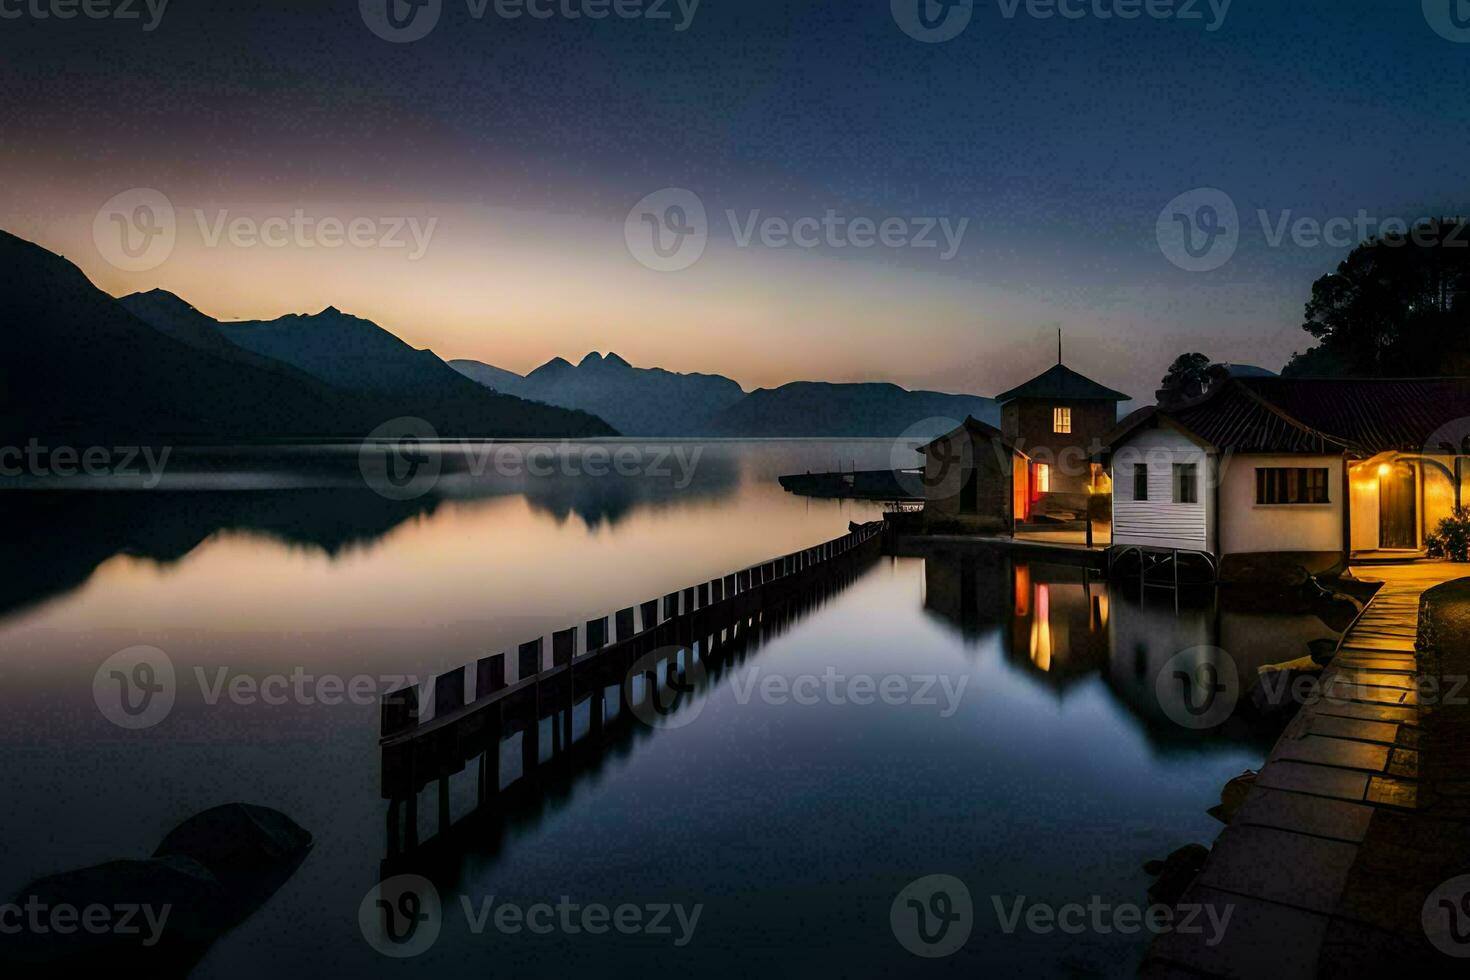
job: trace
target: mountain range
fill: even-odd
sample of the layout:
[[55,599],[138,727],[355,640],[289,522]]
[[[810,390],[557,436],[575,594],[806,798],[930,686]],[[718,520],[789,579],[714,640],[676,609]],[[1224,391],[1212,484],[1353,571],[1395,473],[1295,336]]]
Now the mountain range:
[[937,436],[947,421],[972,416],[994,422],[998,412],[990,398],[904,390],[894,385],[800,382],[749,393],[728,377],[635,367],[616,354],[588,354],[576,366],[559,356],[524,376],[477,361],[443,361],[430,350],[417,350],[384,328],[334,308],[256,321],[219,321],[161,288],[117,299],[98,289],[71,261],[0,230],[0,321],[8,356],[0,362],[0,437],[111,440],[116,444],[145,440],[358,439],[392,419],[411,417],[426,420],[441,437],[572,438],[624,435],[646,437],[894,437],[925,419]]
[[626,435],[651,437],[670,436],[748,438],[807,437],[893,437],[903,434],[938,436],[969,415],[998,425],[999,411],[992,398],[907,390],[893,384],[802,382],[746,393],[737,382],[717,374],[676,374],[662,369],[635,367],[614,352],[603,355],[593,352],[574,365],[559,356],[524,376],[474,360],[453,360],[447,363],[462,374],[494,390],[598,415]]
[[681,436],[710,434],[710,421],[746,396],[740,385],[727,377],[705,374],[679,374],[656,368],[636,368],[613,352],[604,357],[594,351],[574,365],[559,356],[524,376],[476,361],[452,360],[449,365],[467,376],[498,391],[598,415],[627,436]]
[[330,309],[316,315],[252,324],[220,324],[172,294],[156,290],[118,300],[94,286],[73,263],[35,244],[0,231],[0,321],[7,356],[0,360],[0,430],[19,438],[128,442],[163,439],[198,442],[266,438],[361,438],[386,421],[407,416],[424,419],[443,437],[588,437],[614,434],[614,429],[593,416],[498,394],[464,378],[428,351],[416,351],[377,326]]

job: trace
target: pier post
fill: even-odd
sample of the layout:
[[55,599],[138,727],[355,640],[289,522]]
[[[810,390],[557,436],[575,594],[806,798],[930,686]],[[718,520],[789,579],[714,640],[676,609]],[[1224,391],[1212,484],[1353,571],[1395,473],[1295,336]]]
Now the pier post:
[[541,671],[543,648],[543,638],[538,637],[537,639],[520,644],[518,651],[518,680],[525,680],[538,675]]
[[615,633],[616,640],[620,642],[632,637],[635,632],[635,611],[633,607],[617,610],[614,617]]
[[564,666],[570,663],[574,655],[577,641],[577,627],[571,627],[552,634],[552,658],[553,666]]
[[476,701],[504,689],[506,685],[505,654],[502,652],[480,659],[477,664],[476,683]]
[[605,646],[607,642],[607,633],[608,621],[606,616],[600,618],[587,621],[586,626],[586,651],[590,653]]

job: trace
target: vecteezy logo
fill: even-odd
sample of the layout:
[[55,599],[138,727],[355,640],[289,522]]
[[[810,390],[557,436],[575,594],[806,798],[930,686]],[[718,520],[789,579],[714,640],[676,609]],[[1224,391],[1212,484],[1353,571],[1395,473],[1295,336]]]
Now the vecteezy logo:
[[151,646],[134,646],[120,651],[107,658],[94,674],[93,687],[94,700],[99,710],[110,722],[124,729],[139,730],[152,727],[163,721],[171,712],[176,696],[175,670],[171,660],[162,650]]
[[442,457],[435,444],[438,434],[427,421],[413,417],[402,417],[385,423],[374,430],[362,443],[359,452],[359,467],[365,481],[372,490],[389,500],[404,501],[418,498],[429,492],[436,484],[442,470]]
[[1156,679],[1155,692],[1163,712],[1177,724],[1190,729],[1208,729],[1216,727],[1231,716],[1240,697],[1239,673],[1233,658],[1225,650],[1210,646],[1196,646],[1180,652],[1167,661]]
[[1427,22],[1436,33],[1450,41],[1458,43],[1470,43],[1470,0],[1422,0],[1423,13]]
[[668,188],[644,197],[630,212],[625,222],[625,241],[630,252],[636,260],[649,269],[661,272],[676,272],[691,268],[702,256],[708,243],[709,229],[706,209],[698,195],[688,189]]
[[922,499],[958,497],[966,474],[974,468],[974,449],[966,432],[960,431],[951,439],[940,438],[961,429],[961,423],[947,417],[934,417],[912,424],[895,440],[890,449],[890,467],[902,489],[911,497]]
[[1449,956],[1459,958],[1470,958],[1470,874],[1450,879],[1434,890],[1427,898],[1422,909],[1422,925],[1429,940],[1437,949]]
[[[686,647],[665,646],[639,657],[630,668],[623,681],[623,694],[635,717],[650,727],[669,729],[682,727],[696,721],[703,709],[704,701],[696,696],[696,692],[705,685],[707,675],[703,663],[693,657],[692,650]],[[636,688],[641,679],[644,696],[638,698]],[[681,669],[678,660],[682,650],[684,663]]]
[[970,936],[973,924],[973,905],[969,891],[963,882],[951,875],[935,874],[915,880],[900,891],[890,907],[890,926],[899,943],[912,954],[926,958],[939,958],[951,955],[963,946]]
[[141,272],[156,268],[169,258],[175,245],[177,232],[175,211],[169,199],[161,192],[146,188],[136,188],[114,196],[100,208],[94,220],[93,239],[100,255],[111,264],[124,271]]
[[423,953],[436,942],[442,926],[442,906],[437,890],[429,880],[417,875],[398,875],[377,883],[364,897],[359,908],[359,924],[364,938],[378,952],[393,958],[410,958]]
[[368,28],[379,37],[392,43],[408,43],[420,40],[428,35],[436,26],[441,16],[443,0],[359,0],[361,17]]
[[1232,199],[1223,191],[1212,188],[1199,188],[1176,197],[1161,211],[1156,224],[1156,236],[1159,247],[1169,261],[1180,268],[1192,272],[1205,272],[1220,268],[1230,260],[1239,244],[1240,226],[1237,209]]
[[912,38],[925,43],[942,43],[953,39],[966,30],[973,16],[974,0],[891,0],[891,10],[894,19],[901,29]]

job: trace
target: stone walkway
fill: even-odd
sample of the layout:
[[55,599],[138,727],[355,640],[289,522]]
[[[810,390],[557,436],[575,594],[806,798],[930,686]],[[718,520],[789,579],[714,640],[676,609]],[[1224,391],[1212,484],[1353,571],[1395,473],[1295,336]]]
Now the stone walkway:
[[[1427,896],[1444,881],[1470,870],[1470,796],[1470,754],[1457,734],[1452,742],[1437,741],[1427,728],[1439,700],[1425,683],[1444,679],[1443,663],[1424,664],[1416,654],[1421,602],[1425,590],[1470,572],[1464,565],[1434,564],[1354,569],[1359,579],[1384,581],[1383,587],[1344,638],[1336,656],[1321,678],[1321,698],[1301,708],[1274,748],[1246,800],[1235,813],[1181,903],[1234,907],[1224,940],[1210,947],[1200,935],[1165,934],[1155,941],[1141,971],[1144,976],[1284,977],[1363,976],[1415,967],[1439,969],[1465,965],[1436,951],[1425,937],[1420,917]],[[1470,708],[1445,709],[1463,718]]]

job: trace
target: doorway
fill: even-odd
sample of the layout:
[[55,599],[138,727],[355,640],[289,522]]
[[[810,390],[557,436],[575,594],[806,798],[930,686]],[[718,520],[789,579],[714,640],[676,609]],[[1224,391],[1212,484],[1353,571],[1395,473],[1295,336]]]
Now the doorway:
[[1379,471],[1379,513],[1380,549],[1413,550],[1418,548],[1417,491],[1415,470],[1412,464],[1402,462],[1388,465]]

